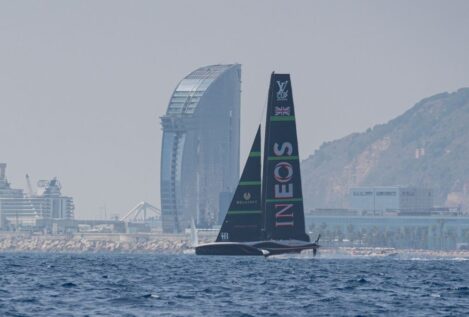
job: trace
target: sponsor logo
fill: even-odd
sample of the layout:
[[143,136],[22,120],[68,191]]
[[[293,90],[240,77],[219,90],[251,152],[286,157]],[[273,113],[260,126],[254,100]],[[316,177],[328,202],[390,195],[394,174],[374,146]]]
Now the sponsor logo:
[[279,204],[275,204],[275,226],[278,227],[292,227],[294,224],[294,217],[292,208],[295,206],[292,204],[277,203]]
[[249,192],[245,192],[242,196],[243,200],[237,200],[235,201],[236,205],[248,205],[257,204],[258,202],[258,200],[256,199],[250,199],[252,198],[252,194]]
[[288,82],[289,81],[277,81],[278,89],[276,96],[277,97],[277,101],[283,101],[287,100],[288,96],[288,90],[286,90]]
[[246,205],[257,204],[258,202],[258,200],[237,200],[235,201],[236,205]]
[[220,235],[221,239],[224,240],[228,240],[229,238],[229,233],[227,232],[221,232]]
[[[294,197],[294,185],[291,181],[293,177],[293,167],[289,162],[281,161],[275,165],[273,172],[275,181],[278,183],[274,185],[274,199],[289,199]],[[274,203],[275,217],[275,227],[294,227],[294,204],[282,202]],[[293,153],[293,145],[289,142],[284,142],[280,145],[277,143],[274,144],[273,149],[274,154],[278,157],[283,156],[291,156]]]
[[274,177],[277,182],[281,183],[285,183],[289,182],[292,178],[293,174],[293,168],[291,164],[287,162],[280,162],[275,166],[274,171]]
[[290,107],[277,107],[276,105],[275,110],[275,116],[289,116],[290,114]]

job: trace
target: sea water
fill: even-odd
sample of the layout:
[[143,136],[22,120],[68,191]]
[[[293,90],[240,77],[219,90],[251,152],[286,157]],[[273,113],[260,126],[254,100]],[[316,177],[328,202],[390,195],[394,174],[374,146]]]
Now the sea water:
[[379,315],[402,316],[469,316],[469,261],[458,259],[379,257],[356,258],[352,257],[331,258],[323,257],[215,257],[187,255],[92,253],[12,253],[0,253],[0,316],[278,316],[362,316]]

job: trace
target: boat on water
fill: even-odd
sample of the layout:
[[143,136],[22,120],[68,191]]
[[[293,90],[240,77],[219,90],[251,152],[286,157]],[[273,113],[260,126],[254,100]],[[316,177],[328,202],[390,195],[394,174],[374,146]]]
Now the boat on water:
[[[287,253],[299,253],[304,250],[312,249],[314,255],[319,247],[319,237],[315,242],[311,242],[309,236],[305,230],[305,224],[295,115],[290,74],[271,74],[266,115],[265,136],[263,154],[261,150],[261,127],[259,126],[237,187],[223,223],[215,242],[197,246],[195,250],[197,255],[251,255],[268,256]],[[261,158],[263,163],[261,168]]]

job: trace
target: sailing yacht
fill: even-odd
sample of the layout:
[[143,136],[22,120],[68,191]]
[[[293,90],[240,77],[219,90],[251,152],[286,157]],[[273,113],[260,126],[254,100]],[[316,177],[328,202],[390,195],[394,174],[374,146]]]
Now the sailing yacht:
[[[305,223],[295,116],[290,75],[272,73],[270,83],[268,98],[263,155],[261,155],[261,127],[259,126],[250,151],[241,177],[219,233],[215,242],[200,245],[195,248],[197,255],[260,255],[267,256],[286,253],[299,253],[303,250],[312,249],[314,255],[319,247],[318,240],[311,242],[305,231]],[[261,171],[261,158],[264,164]]]

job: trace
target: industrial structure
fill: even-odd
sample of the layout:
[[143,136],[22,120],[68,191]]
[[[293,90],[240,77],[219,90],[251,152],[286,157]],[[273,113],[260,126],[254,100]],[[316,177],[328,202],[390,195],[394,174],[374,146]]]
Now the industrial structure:
[[384,212],[397,212],[401,214],[427,214],[431,212],[433,207],[433,200],[432,189],[424,188],[401,186],[380,186],[378,187],[355,187],[350,189],[350,206],[352,210],[356,210],[362,212],[383,213]]
[[28,175],[25,176],[28,183],[28,193],[24,193],[22,189],[13,189],[8,182],[6,176],[6,163],[0,163],[0,229],[7,229],[30,228],[36,227],[38,220],[51,219],[74,219],[74,206],[72,197],[62,196],[60,183],[55,177],[51,180],[40,180],[37,185],[37,192],[34,194]]
[[218,217],[225,217],[219,213],[219,206],[227,204],[223,200],[232,193],[239,177],[240,101],[241,66],[237,64],[230,65],[213,65],[200,68],[192,72],[178,84],[172,95],[165,115],[161,117],[163,135],[161,157],[161,203],[163,231],[169,233],[180,232],[189,227],[192,218],[196,219],[198,227],[211,227],[219,222]]
[[[161,210],[147,202],[142,201],[133,208],[126,213],[126,215],[120,218],[120,221],[147,222],[145,221],[156,219],[154,220],[159,220],[161,215]],[[151,216],[150,214],[151,211]]]

